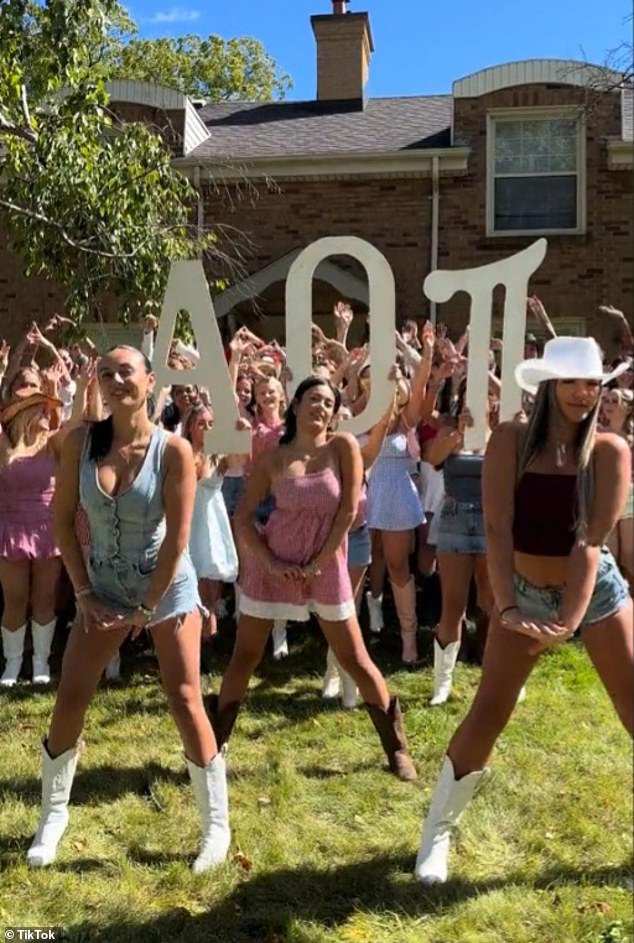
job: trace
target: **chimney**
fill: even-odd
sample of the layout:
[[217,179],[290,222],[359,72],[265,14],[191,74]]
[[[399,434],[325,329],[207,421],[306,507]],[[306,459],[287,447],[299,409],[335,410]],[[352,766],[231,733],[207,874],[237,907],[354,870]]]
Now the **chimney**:
[[368,13],[348,13],[348,0],[333,0],[333,14],[312,16],[311,21],[317,45],[317,97],[319,101],[334,101],[357,102],[362,109],[365,104],[365,91],[368,78],[371,55],[374,50],[370,21]]

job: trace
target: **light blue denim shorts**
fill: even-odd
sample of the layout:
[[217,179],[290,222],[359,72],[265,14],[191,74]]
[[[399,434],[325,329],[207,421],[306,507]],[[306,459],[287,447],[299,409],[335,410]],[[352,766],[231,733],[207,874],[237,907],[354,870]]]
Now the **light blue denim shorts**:
[[[625,606],[630,598],[628,584],[624,579],[610,551],[606,548],[602,548],[595,586],[588,608],[581,624],[588,625],[599,622],[613,615]],[[514,574],[517,605],[523,614],[542,620],[557,618],[564,593],[563,587],[536,587],[518,574]]]
[[440,514],[437,536],[436,552],[472,555],[485,555],[486,549],[483,512],[481,503],[460,502],[446,495]]
[[370,565],[371,561],[371,541],[369,529],[366,523],[348,533],[348,567],[366,567]]

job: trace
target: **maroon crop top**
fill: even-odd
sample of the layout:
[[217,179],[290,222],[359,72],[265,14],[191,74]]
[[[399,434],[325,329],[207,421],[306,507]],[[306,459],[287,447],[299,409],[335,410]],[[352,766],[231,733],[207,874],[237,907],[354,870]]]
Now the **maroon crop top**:
[[516,551],[532,555],[560,557],[568,556],[574,544],[577,512],[577,476],[571,475],[525,472],[519,482],[516,490],[513,529],[513,544]]

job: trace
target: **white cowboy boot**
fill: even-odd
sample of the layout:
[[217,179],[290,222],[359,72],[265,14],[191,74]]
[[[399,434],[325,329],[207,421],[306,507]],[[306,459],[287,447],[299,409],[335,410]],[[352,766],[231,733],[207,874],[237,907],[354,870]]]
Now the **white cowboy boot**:
[[56,620],[54,619],[46,625],[43,625],[31,620],[31,629],[33,644],[33,663],[32,680],[33,684],[50,684],[50,679],[49,658],[56,624]]
[[231,838],[229,823],[228,800],[225,759],[220,752],[203,769],[187,759],[187,765],[200,815],[202,828],[202,839],[200,852],[193,865],[193,873],[202,873],[222,863],[226,860]]
[[40,823],[32,844],[27,853],[27,862],[30,867],[37,868],[48,866],[55,860],[58,844],[67,826],[69,817],[68,806],[72,785],[79,754],[79,744],[52,759],[44,742],[41,749],[42,764],[42,803]]
[[357,707],[358,699],[358,687],[354,680],[344,669],[339,666],[339,672],[341,683],[341,689],[342,707],[348,710],[352,710]]
[[452,761],[446,756],[433,794],[430,808],[424,823],[421,843],[416,862],[415,873],[416,879],[425,884],[445,883],[448,875],[448,856],[450,848],[451,832],[458,822],[464,809],[488,774],[488,769],[472,772],[456,781]]
[[434,639],[434,693],[430,702],[432,706],[444,704],[447,700],[451,691],[454,670],[460,647],[460,641],[447,644],[443,650],[436,639]]
[[332,648],[328,646],[326,667],[326,671],[323,679],[322,688],[322,698],[331,700],[337,698],[340,692],[340,682],[339,667]]
[[382,593],[379,597],[374,597],[369,590],[366,594],[366,600],[368,608],[369,618],[369,627],[371,632],[378,634],[383,630],[384,626],[383,611],[382,612],[383,597]]
[[286,624],[286,620],[275,620],[272,631],[273,651],[273,656],[275,660],[279,660],[288,656],[289,653],[287,641]]
[[9,630],[3,626],[1,628],[3,651],[5,662],[5,668],[0,681],[0,686],[5,687],[11,687],[16,684],[22,665],[26,628],[26,624],[13,631]]
[[119,681],[121,678],[120,670],[121,664],[121,660],[120,651],[117,651],[112,657],[106,666],[104,674],[107,681]]

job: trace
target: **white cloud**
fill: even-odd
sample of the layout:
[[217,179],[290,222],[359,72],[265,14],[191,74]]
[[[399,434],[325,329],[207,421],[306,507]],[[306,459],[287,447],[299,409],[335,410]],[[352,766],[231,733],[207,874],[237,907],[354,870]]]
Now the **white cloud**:
[[156,24],[166,24],[182,22],[191,22],[197,20],[200,15],[199,11],[182,7],[173,7],[168,10],[162,11],[158,11],[152,16],[145,19],[145,22]]

